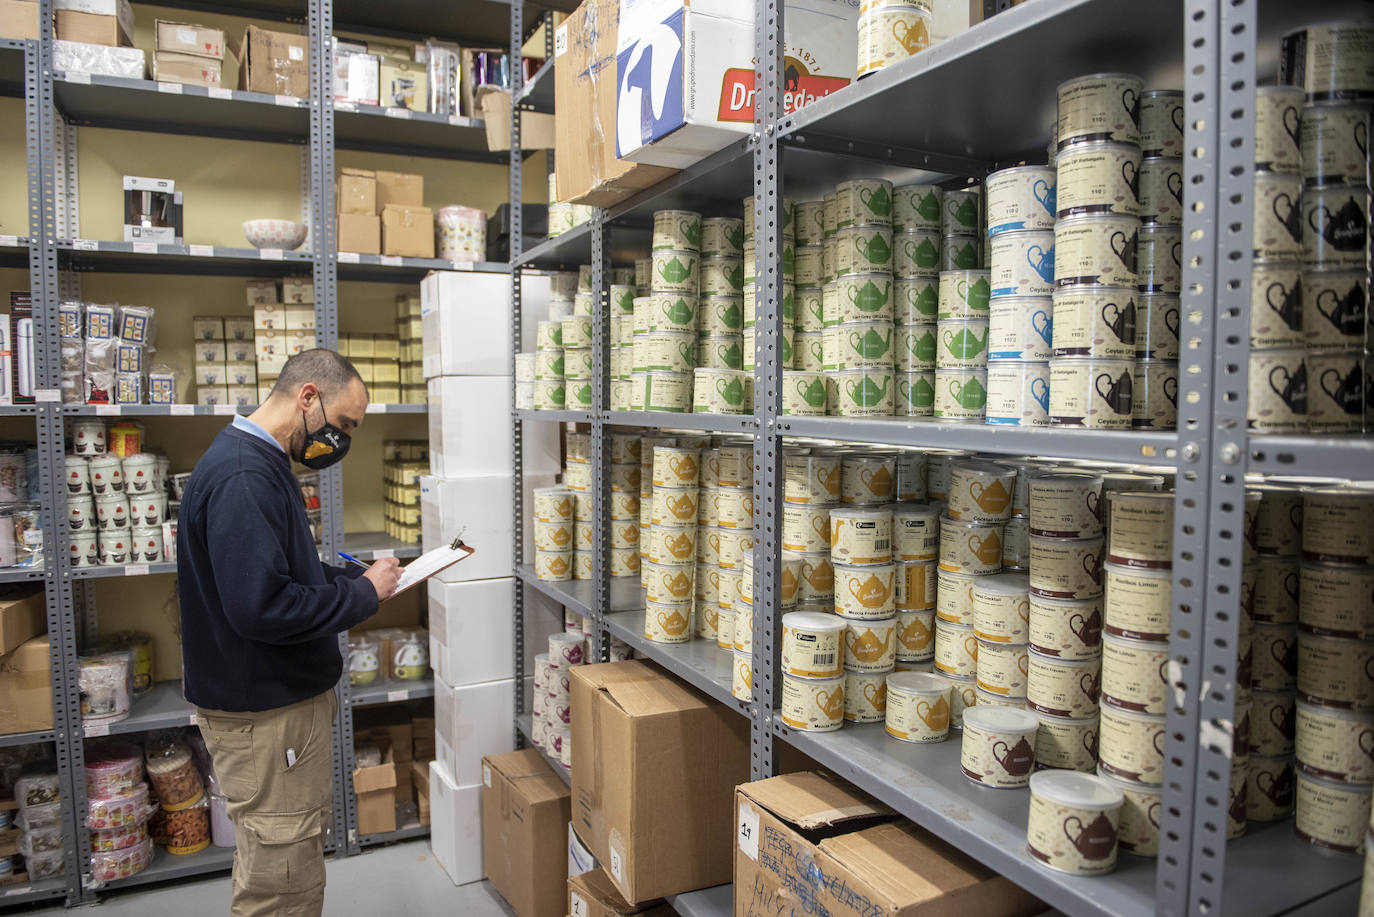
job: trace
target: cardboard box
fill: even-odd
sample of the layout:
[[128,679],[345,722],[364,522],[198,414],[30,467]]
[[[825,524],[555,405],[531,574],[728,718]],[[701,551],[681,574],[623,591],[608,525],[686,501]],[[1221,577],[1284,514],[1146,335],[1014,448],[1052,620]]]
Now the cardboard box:
[[[480,93],[480,114],[484,121],[489,151],[502,151],[510,149],[511,116],[511,93],[506,90],[488,90]],[[556,145],[556,128],[554,115],[531,112],[523,112],[521,123],[521,144],[523,149],[553,149]]]
[[638,903],[730,881],[734,851],[732,824],[735,786],[749,779],[750,746],[748,722],[733,711],[649,664],[631,661],[575,667],[572,671],[572,780],[574,823],[627,902]]
[[508,47],[462,47],[459,51],[459,114],[475,118],[480,116],[479,98],[478,91],[480,87],[490,87],[494,85],[489,81],[484,82],[479,79],[481,69],[477,63],[479,55],[496,56],[506,55],[509,51]]
[[309,97],[308,37],[301,35],[272,31],[251,24],[246,29],[241,46],[236,55],[240,62],[239,89],[304,98]]
[[483,808],[482,832],[483,874],[519,917],[560,917],[567,912],[567,875],[563,868],[563,832],[570,815],[571,799],[568,787],[533,748],[506,754],[490,756],[481,761]]
[[315,303],[313,277],[289,277],[283,279],[281,286],[282,302],[290,305],[311,304]]
[[134,16],[128,0],[53,0],[56,12],[54,37],[61,40],[99,45],[132,47],[134,30]]
[[6,655],[0,656],[0,734],[53,729],[54,723],[52,705],[49,636],[45,634],[28,640]]
[[432,717],[417,717],[412,718],[413,745],[412,752],[414,761],[425,762],[436,759],[436,720]]
[[314,305],[287,305],[285,309],[286,329],[293,331],[314,331],[316,326]]
[[197,362],[194,367],[195,383],[199,386],[225,386],[229,384],[226,365],[222,362],[216,363],[205,363]]
[[429,781],[429,771],[430,759],[412,761],[410,767],[412,781],[415,791],[415,797],[418,809],[418,820],[420,825],[431,825],[431,815]]
[[556,181],[559,201],[609,207],[670,177],[674,171],[618,159],[616,153],[616,59],[620,0],[586,0],[555,32]]
[[376,202],[377,188],[376,171],[345,167],[340,170],[336,203],[339,214],[361,214],[374,215],[378,212]]
[[482,780],[481,763],[484,756],[510,751],[514,745],[510,725],[514,718],[514,681],[509,679],[459,687],[449,686],[440,679],[435,679],[435,716],[436,756],[459,785],[472,785]]
[[[466,476],[507,475],[511,466],[510,437],[489,435],[507,421],[513,398],[510,376],[443,376],[429,380],[430,469],[434,475],[451,478]],[[528,474],[558,473],[562,465],[556,425],[541,425],[541,429],[525,431],[524,468]]]
[[379,62],[376,56],[365,52],[359,53],[340,48],[333,53],[333,93],[336,100],[372,105],[378,105]]
[[197,404],[210,406],[230,403],[227,385],[221,384],[217,385],[198,385],[196,390],[197,394]]
[[253,384],[230,384],[227,388],[227,403],[234,404],[240,407],[253,407],[259,403],[257,385]]
[[37,0],[0,0],[0,37],[33,40],[39,39],[39,5]]
[[226,362],[223,367],[227,384],[231,386],[252,386],[256,389],[258,379],[256,357],[248,360],[235,360]]
[[237,339],[224,341],[225,351],[225,359],[227,363],[236,363],[253,362],[256,358],[255,347],[252,338],[245,340]]
[[[275,303],[265,303],[253,307],[253,319],[255,332],[270,331],[286,331],[286,310],[284,305]],[[220,359],[228,358],[221,355]]]
[[[426,65],[391,55],[383,55],[379,61],[379,101],[382,106],[403,108],[415,111],[428,111],[428,82]],[[369,44],[369,51],[374,47]]]
[[[722,0],[622,0],[617,45],[616,151],[620,157],[654,165],[686,168],[752,131],[754,126],[754,17],[751,5]],[[785,22],[785,49],[788,67],[783,103],[784,113],[790,113],[847,85],[855,74],[855,34],[860,6],[847,0],[787,0]]]
[[[431,667],[444,683],[460,686],[514,677],[514,656],[509,635],[513,621],[514,579],[506,578],[447,583],[432,578],[428,585],[429,630],[431,650]],[[525,588],[526,647],[546,645],[547,636],[563,630],[561,607],[535,590]]]
[[184,53],[159,51],[154,53],[152,68],[153,80],[192,85],[219,87],[222,81],[221,63],[213,59]]
[[381,254],[381,223],[379,217],[371,214],[351,213],[340,213],[337,217],[337,243],[339,251],[363,254]]
[[665,903],[651,903],[643,905],[631,905],[619,894],[610,878],[602,868],[597,867],[583,873],[568,878],[567,885],[567,913],[579,917],[627,917],[638,914],[648,917],[675,917],[676,911]]
[[8,654],[35,636],[46,633],[46,606],[43,592],[20,588],[7,590],[0,598],[0,655]]
[[[262,304],[272,304],[280,302],[277,281],[272,279],[253,279],[246,282],[247,304],[251,306]],[[229,323],[235,321],[242,321],[231,317],[226,319],[226,336],[230,336],[229,331]]]
[[[422,546],[428,551],[448,543],[462,530],[464,538],[474,544],[490,545],[490,550],[479,551],[466,560],[447,569],[435,577],[442,582],[465,582],[509,576],[513,559],[510,554],[512,527],[509,510],[511,487],[511,476],[496,476],[442,478],[427,476],[421,477],[422,525]],[[532,500],[533,487],[551,486],[554,482],[554,473],[525,475],[524,487],[525,499]],[[531,563],[533,559],[532,526],[526,526],[521,563]]]
[[814,912],[843,917],[943,917],[954,914],[976,914],[991,917],[1020,917],[1044,913],[1049,907],[1008,880],[906,820],[894,820],[890,811],[848,786],[820,773],[804,772],[743,784],[736,792],[735,914],[745,914],[749,902],[788,900],[798,887],[807,889]]
[[456,886],[480,880],[482,876],[482,821],[480,812],[483,789],[481,785],[461,787],[456,784],[440,762],[434,761],[429,764],[429,779],[431,826],[430,845],[436,859]]
[[225,34],[222,30],[201,25],[163,20],[155,20],[155,41],[154,50],[158,52],[174,52],[218,60],[222,60],[224,56]]
[[421,282],[424,373],[426,377],[450,375],[503,375],[510,372],[512,344],[510,331],[511,321],[511,283],[505,275],[464,272],[432,272]]
[[424,177],[419,175],[381,170],[377,170],[375,174],[377,184],[376,199],[377,214],[381,214],[388,205],[397,205],[419,207],[424,207]]
[[386,255],[426,258],[434,258],[434,224],[433,213],[428,207],[388,204],[382,209],[382,253]]
[[214,341],[225,339],[225,328],[223,316],[194,316],[193,321],[193,338],[197,341],[209,340]]
[[369,388],[369,396],[371,401],[380,404],[401,404],[401,387],[394,383],[374,383]]
[[254,334],[253,320],[251,318],[230,316],[224,318],[225,338],[228,342],[241,341],[251,342]]
[[355,768],[353,775],[354,792],[357,800],[358,830],[361,835],[377,834],[396,830],[394,793],[397,782],[397,766],[391,745],[383,736],[382,740],[382,763],[376,766]]

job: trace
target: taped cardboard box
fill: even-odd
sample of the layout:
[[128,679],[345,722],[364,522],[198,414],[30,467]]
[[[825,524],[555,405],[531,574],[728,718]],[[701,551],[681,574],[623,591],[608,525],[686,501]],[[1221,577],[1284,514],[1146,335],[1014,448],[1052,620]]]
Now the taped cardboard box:
[[54,0],[55,18],[55,38],[67,41],[112,46],[133,47],[134,16],[128,0]]
[[18,39],[35,40],[39,39],[39,3],[35,0],[0,0],[0,37]]
[[620,895],[611,879],[602,868],[598,867],[568,878],[568,914],[578,917],[630,917],[637,914],[646,917],[675,917],[676,911],[666,903],[656,902],[640,905],[631,905]]
[[381,254],[381,219],[373,214],[349,213],[340,213],[337,217],[337,247],[339,251],[363,254]]
[[342,167],[340,173],[336,197],[339,214],[354,214],[377,215],[377,179],[375,170]]
[[45,634],[28,640],[11,652],[0,657],[0,734],[53,729],[50,650],[49,637]]
[[163,20],[155,20],[155,51],[189,54],[221,61],[224,56],[225,34],[222,30],[201,25]]
[[13,588],[0,595],[0,655],[9,653],[32,638],[46,632],[46,607],[43,591],[20,588]]
[[158,51],[154,53],[152,68],[153,78],[158,81],[202,86],[219,87],[222,82],[222,69],[220,61],[207,57],[177,52]]
[[[511,114],[511,92],[499,89],[487,89],[479,93],[480,99],[481,116],[484,120],[489,151],[510,150]],[[552,115],[533,112],[521,112],[521,149],[553,149],[556,143],[556,118]]]
[[619,9],[619,0],[587,0],[555,31],[555,111],[557,200],[607,208],[670,177],[675,171],[618,159],[616,153],[616,61]]
[[730,881],[733,857],[732,826],[734,788],[749,778],[749,737],[746,719],[646,662],[631,661],[576,667],[572,670],[572,782],[575,826],[628,903],[637,904]]
[[488,756],[482,760],[482,851],[484,875],[519,917],[561,917],[565,912],[567,893],[563,832],[571,810],[569,787],[556,775],[535,748],[520,751]]
[[376,193],[376,212],[381,214],[388,205],[424,207],[424,179],[422,175],[382,170],[377,170],[375,174],[377,184]]
[[434,221],[432,211],[427,207],[389,204],[383,208],[381,216],[382,244],[382,254],[409,257],[434,258]]
[[356,768],[353,774],[354,792],[357,800],[358,830],[360,835],[368,835],[396,831],[395,808],[395,789],[397,785],[397,765],[390,742],[383,737],[377,742],[382,746],[382,759],[379,765]]
[[977,914],[981,917],[1027,917],[1045,912],[1049,907],[1008,880],[847,785],[827,775],[813,772],[792,774],[740,785],[736,792],[734,894],[735,914],[786,913],[792,906],[839,917],[945,917],[956,914]]
[[309,59],[308,40],[306,36],[268,30],[250,24],[246,30],[240,46],[235,52],[240,62],[239,89],[302,98],[309,97]]

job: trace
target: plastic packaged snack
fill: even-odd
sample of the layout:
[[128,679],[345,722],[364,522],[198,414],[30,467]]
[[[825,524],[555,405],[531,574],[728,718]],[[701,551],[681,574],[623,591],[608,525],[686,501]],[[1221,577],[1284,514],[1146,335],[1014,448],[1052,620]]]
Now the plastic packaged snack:
[[149,780],[160,804],[165,811],[172,812],[194,805],[204,797],[204,784],[188,747],[180,743],[173,742],[149,747],[147,754],[146,763]]
[[203,850],[210,845],[211,838],[210,825],[210,812],[208,800],[203,798],[197,803],[174,812],[170,811],[166,812],[167,841],[166,848],[168,853],[180,855],[192,854]]
[[64,871],[64,861],[62,849],[57,850],[45,851],[26,858],[24,867],[27,871],[31,881],[62,875]]
[[103,883],[132,876],[144,870],[152,860],[153,846],[151,840],[145,840],[133,846],[113,851],[93,853],[91,857],[91,875],[93,882]]
[[22,775],[14,784],[14,798],[21,807],[32,806],[55,801],[60,798],[60,785],[56,772],[41,771]]
[[87,826],[93,830],[104,830],[116,828],[136,822],[146,822],[151,809],[147,784],[139,783],[136,787],[121,792],[111,797],[88,799]]
[[112,740],[88,743],[86,749],[86,785],[88,798],[112,798],[141,785],[144,778],[143,754],[139,748],[129,743]]
[[147,817],[143,820],[127,824],[120,827],[103,830],[94,830],[90,832],[92,853],[107,852],[126,849],[149,839]]
[[19,852],[27,858],[39,853],[56,850],[60,852],[63,842],[61,825],[57,824],[34,829],[26,829],[20,833],[17,844]]

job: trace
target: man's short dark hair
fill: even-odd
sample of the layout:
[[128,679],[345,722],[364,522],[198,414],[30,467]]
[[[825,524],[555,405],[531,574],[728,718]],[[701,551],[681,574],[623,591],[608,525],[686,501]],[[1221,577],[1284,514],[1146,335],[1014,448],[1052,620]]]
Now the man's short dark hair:
[[336,352],[321,348],[313,348],[290,357],[285,364],[271,392],[271,396],[282,394],[294,398],[302,384],[313,383],[328,397],[338,395],[355,380],[362,382],[361,376],[350,361]]

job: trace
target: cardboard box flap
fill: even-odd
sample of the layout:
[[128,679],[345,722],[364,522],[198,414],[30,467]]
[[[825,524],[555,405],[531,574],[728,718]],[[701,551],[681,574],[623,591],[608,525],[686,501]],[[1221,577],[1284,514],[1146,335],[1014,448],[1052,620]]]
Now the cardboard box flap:
[[818,773],[806,772],[770,778],[741,785],[738,792],[802,832],[869,819],[888,817],[894,814],[889,809],[849,786],[837,783]]
[[[904,821],[876,826],[824,840],[818,846],[887,903],[888,914],[934,915],[979,914],[985,916],[1042,914],[1046,906],[1005,878],[910,822]],[[936,905],[931,908],[920,907],[928,902]]]
[[625,663],[611,663],[577,667],[572,670],[573,678],[583,678],[626,715],[632,717],[642,717],[708,707],[711,702],[705,696],[675,679],[663,677],[662,669],[637,661]]
[[[533,748],[484,757],[484,765],[509,780],[522,796],[532,803],[569,795],[568,785],[551,768],[538,750]],[[484,774],[484,782],[490,785],[490,778]]]
[[353,775],[354,793],[359,794],[394,789],[397,785],[396,761],[390,744],[383,738],[378,742],[382,747],[382,763],[374,766],[355,768]]
[[[609,917],[627,917],[647,912],[660,913],[660,899],[637,905],[629,904],[620,893],[607,873],[600,866],[569,878],[569,914],[587,913],[587,903],[593,903],[592,913]],[[573,896],[577,896],[583,899],[580,906],[575,906]],[[672,913],[669,909],[662,913]]]

